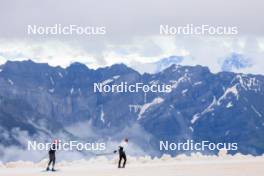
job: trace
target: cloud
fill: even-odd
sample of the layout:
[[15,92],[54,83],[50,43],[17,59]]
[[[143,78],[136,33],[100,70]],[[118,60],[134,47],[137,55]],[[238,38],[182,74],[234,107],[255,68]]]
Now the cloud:
[[31,59],[37,62],[43,62],[48,63],[53,66],[59,65],[65,67],[69,65],[70,63],[79,61],[85,64],[90,65],[90,63],[96,63],[92,55],[90,55],[79,46],[74,45],[70,43],[65,43],[60,41],[54,40],[41,42],[35,41],[26,41],[16,40],[8,43],[8,40],[1,40],[0,48],[1,64],[7,60],[22,60]]
[[222,65],[221,67],[223,71],[232,71],[236,72],[241,69],[243,68],[247,68],[252,66],[252,65],[249,58],[245,58],[244,56],[240,54],[232,53],[231,55],[226,57],[227,58],[223,58]]
[[181,64],[186,65],[199,65],[208,66],[212,72],[216,73],[222,70],[221,59],[222,59],[233,53],[237,53],[246,58],[250,58],[251,67],[237,69],[236,71],[247,73],[264,74],[263,68],[264,64],[263,60],[264,54],[264,39],[260,37],[256,37],[252,36],[248,37],[205,37],[191,36],[187,37],[181,36],[173,37],[147,36],[145,37],[137,38],[137,37],[130,41],[124,42],[106,41],[102,44],[98,45],[97,49],[86,47],[92,44],[88,42],[65,40],[67,41],[55,40],[36,41],[34,40],[10,40],[0,39],[0,63],[3,63],[8,60],[20,60],[31,59],[37,62],[43,62],[48,63],[53,66],[59,66],[66,67],[74,62],[81,62],[85,64],[90,68],[95,68],[108,66],[117,63],[123,63],[141,72],[154,72],[157,63],[163,58],[174,56],[182,56],[184,58]]
[[263,20],[256,20],[263,15],[263,2],[258,0],[245,0],[241,2],[240,0],[233,0],[232,2],[225,0],[214,2],[210,0],[191,1],[191,0],[182,1],[178,0],[159,0],[155,1],[147,0],[143,2],[139,0],[130,1],[116,0],[115,3],[108,1],[100,0],[94,1],[88,0],[81,0],[77,3],[72,0],[65,1],[59,0],[55,2],[52,0],[46,0],[45,2],[33,0],[29,0],[24,2],[17,0],[1,2],[0,13],[0,17],[1,27],[0,31],[1,37],[25,37],[26,25],[31,24],[35,24],[50,25],[56,23],[67,24],[90,25],[102,25],[107,26],[109,37],[119,38],[116,40],[126,40],[131,37],[149,35],[156,35],[158,31],[158,26],[165,23],[175,25],[182,25],[187,23],[202,24],[227,25],[237,25],[241,34],[245,34],[256,35],[263,34],[263,28],[264,24]]
[[[43,2],[32,0],[25,2],[17,0],[3,2],[0,7],[0,23],[2,27],[0,29],[0,64],[2,64],[7,60],[16,60],[31,59],[38,62],[47,62],[52,66],[60,65],[64,67],[68,66],[70,63],[78,61],[84,63],[91,68],[106,66],[122,62],[135,68],[140,70],[141,72],[153,70],[153,63],[162,58],[174,55],[179,56],[189,56],[184,60],[183,64],[192,65],[198,64],[208,66],[213,72],[217,72],[221,70],[218,59],[228,55],[234,52],[245,55],[252,59],[253,67],[240,69],[239,71],[257,73],[263,73],[263,60],[262,62],[264,48],[263,35],[264,20],[255,20],[264,15],[263,2],[256,0],[235,0],[231,2],[226,0],[215,2],[208,0],[202,0],[195,2],[188,0],[184,1],[172,0],[159,0],[154,2],[149,0],[143,2],[139,0],[129,1],[116,0],[115,3],[101,0],[95,1],[86,1],[82,0],[78,3],[70,0],[66,2],[47,0]],[[164,37],[159,35],[159,25],[166,24],[176,26],[183,26],[187,24],[199,25],[204,24],[216,26],[238,26],[238,35],[230,38],[223,36],[218,37],[200,36],[188,36]],[[26,32],[27,25],[35,25],[33,24],[51,26],[55,24],[68,25],[73,24],[83,26],[105,26],[107,31],[105,36],[29,36]]]
[[[87,121],[84,121],[80,123],[73,124],[55,133],[53,131],[52,136],[45,134],[40,131],[33,135],[30,135],[27,130],[22,130],[17,127],[13,128],[9,131],[5,130],[4,128],[0,127],[1,137],[11,137],[15,139],[19,144],[15,143],[11,145],[5,146],[4,144],[0,144],[0,163],[5,162],[21,160],[28,161],[39,161],[42,159],[47,158],[47,151],[31,150],[27,150],[28,141],[35,141],[43,143],[50,143],[54,139],[59,139],[63,141],[68,141],[72,140],[84,143],[91,142],[102,142],[106,143],[106,151],[79,151],[75,150],[71,151],[58,151],[57,153],[58,157],[56,158],[60,161],[63,160],[67,160],[69,161],[86,158],[93,157],[97,154],[106,153],[110,153],[118,149],[119,144],[126,138],[130,139],[127,151],[128,155],[138,156],[142,156],[146,154],[152,154],[156,152],[150,148],[148,141],[152,138],[151,134],[147,133],[141,126],[136,123],[125,127],[124,129],[117,132],[115,131],[107,130],[106,132],[102,129],[97,129],[93,128],[91,122]],[[146,151],[143,149],[149,149]]]

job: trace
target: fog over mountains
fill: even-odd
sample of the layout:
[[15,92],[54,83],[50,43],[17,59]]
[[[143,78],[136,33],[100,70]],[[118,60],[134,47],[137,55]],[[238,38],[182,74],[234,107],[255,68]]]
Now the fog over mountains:
[[[159,146],[159,140],[182,141],[189,139],[196,141],[207,140],[213,142],[238,142],[238,152],[256,155],[264,153],[264,76],[260,75],[241,74],[229,72],[211,73],[207,67],[199,66],[190,66],[172,65],[160,72],[153,74],[141,74],[123,64],[118,64],[93,70],[80,63],[74,63],[65,69],[58,67],[52,67],[47,64],[35,63],[29,60],[20,62],[8,62],[0,67],[0,155],[4,155],[4,148],[9,146],[24,147],[28,139],[32,139],[48,141],[54,138],[87,140],[96,141],[100,140],[107,141],[120,141],[125,135],[130,139],[132,144],[142,152],[154,155],[160,155]],[[117,84],[124,82],[131,84],[139,82],[150,85],[157,84],[170,84],[173,89],[171,93],[101,93],[93,91],[93,83]],[[175,155],[175,150],[168,153]]]

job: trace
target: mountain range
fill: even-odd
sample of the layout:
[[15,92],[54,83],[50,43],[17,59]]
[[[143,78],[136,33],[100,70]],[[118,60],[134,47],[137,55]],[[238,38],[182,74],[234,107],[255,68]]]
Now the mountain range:
[[[159,140],[182,141],[190,139],[196,141],[206,140],[212,142],[238,142],[238,152],[246,154],[259,155],[264,152],[264,76],[229,72],[211,73],[207,67],[199,66],[190,66],[172,65],[155,74],[141,74],[123,64],[117,64],[107,67],[95,69],[90,69],[82,63],[73,63],[68,68],[52,67],[46,64],[29,61],[8,61],[0,67],[0,144],[5,147],[13,146],[24,147],[26,139],[49,140],[54,137],[69,139],[77,138],[83,140],[120,140],[125,136],[129,137],[131,141],[145,152],[155,156],[163,153],[159,149]],[[168,93],[146,93],[142,92],[132,93],[119,93],[113,92],[105,93],[93,92],[93,83],[118,84],[122,82],[133,84],[139,82],[150,85],[159,84],[168,84],[172,86],[172,91]],[[168,151],[171,155],[177,155],[176,151]]]

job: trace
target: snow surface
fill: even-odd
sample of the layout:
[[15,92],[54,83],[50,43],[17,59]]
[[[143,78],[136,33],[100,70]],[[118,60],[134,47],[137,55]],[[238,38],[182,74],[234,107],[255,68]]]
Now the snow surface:
[[143,114],[145,113],[147,109],[154,105],[162,103],[164,100],[164,99],[160,97],[156,97],[158,98],[155,98],[152,102],[144,104],[144,106],[143,104],[139,113],[137,121],[138,120],[140,120],[141,119]]
[[182,92],[183,95],[185,95],[185,94],[188,90],[189,89],[184,89]]
[[151,159],[149,156],[141,157],[128,157],[127,167],[124,169],[117,169],[118,156],[113,157],[111,160],[101,156],[87,160],[84,159],[71,162],[62,161],[57,164],[56,167],[58,171],[54,173],[44,171],[48,160],[43,160],[38,163],[34,163],[26,161],[22,161],[12,162],[4,164],[0,164],[0,176],[40,176],[45,175],[68,176],[84,176],[88,175],[101,176],[262,176],[264,172],[264,156],[260,156],[254,157],[255,156],[237,154],[233,156],[226,154],[226,151],[220,151],[218,156],[207,156],[197,153],[190,156],[183,155],[179,155],[176,157],[170,157],[169,155],[165,155],[160,158],[155,158]]
[[203,115],[214,110],[213,105],[214,107],[217,103],[216,97],[214,96],[213,100],[209,106],[202,111],[202,113],[198,113],[193,116],[191,122],[193,124]]
[[149,84],[154,85],[155,85],[159,84],[159,80],[153,80],[149,82]]
[[[214,110],[215,106],[220,106],[223,100],[227,99],[230,94],[235,96],[237,101],[239,98],[239,93],[237,88],[238,84],[236,84],[226,89],[222,96],[221,95],[218,99],[214,96],[213,100],[210,105],[205,108],[202,112],[197,113],[193,115],[191,122],[193,124],[203,115],[207,113],[212,112]],[[226,108],[231,108],[233,105],[232,101],[231,103],[230,101],[226,106]],[[258,114],[256,110],[255,112],[259,115],[259,112]]]
[[104,123],[105,123],[104,114],[103,107],[101,110],[100,120]]
[[191,123],[193,124],[200,118],[200,114],[198,113],[199,114],[195,114],[192,118]]
[[183,82],[190,81],[190,79],[186,73],[185,72],[184,76],[181,77],[177,80],[170,80],[170,84],[171,83],[173,84],[171,85],[173,89],[176,89],[179,85],[179,84]]
[[105,85],[106,85],[112,82],[114,80],[112,79],[109,79],[105,80],[100,84]]
[[246,90],[251,90],[256,91],[254,92],[260,91],[260,86],[261,88],[259,81],[258,82],[257,78],[253,77],[249,77],[249,76],[242,74],[238,74],[240,75],[237,75],[233,81],[236,80],[238,80],[239,84],[240,82],[241,87],[242,87]]
[[173,69],[172,72],[178,71],[179,72],[181,70],[177,70],[183,66],[179,65],[176,64]]
[[257,110],[252,104],[251,106],[252,110],[260,117],[262,117],[262,114],[258,111]]
[[120,75],[117,75],[113,76],[113,79],[107,79],[101,82],[102,85],[106,85],[112,82],[120,77]]
[[51,84],[54,85],[55,83],[53,79],[53,77],[50,77]]
[[63,74],[60,72],[58,72],[58,75],[62,78],[63,78]]
[[194,85],[196,86],[202,84],[202,81],[198,81],[200,82],[195,82]]
[[232,102],[229,102],[226,106],[226,108],[230,108],[234,106],[233,105]]
[[10,79],[8,79],[8,81],[10,85],[14,85],[14,82]]
[[74,88],[71,88],[70,92],[71,96],[74,92]]
[[232,95],[233,93],[238,101],[239,97],[239,94],[237,88],[237,84],[229,88],[227,88],[223,95],[218,99],[217,104],[220,105],[222,100],[224,100],[227,96],[227,95],[231,93]]
[[54,93],[55,89],[53,88],[51,89],[49,89],[50,94],[51,93]]
[[113,76],[114,79],[118,79],[120,76],[121,75],[117,75]]

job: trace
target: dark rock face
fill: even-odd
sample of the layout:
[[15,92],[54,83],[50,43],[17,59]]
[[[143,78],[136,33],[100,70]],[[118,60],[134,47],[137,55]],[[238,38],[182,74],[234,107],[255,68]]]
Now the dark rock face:
[[[264,152],[264,77],[260,75],[248,75],[229,72],[223,72],[213,75],[208,68],[200,66],[185,66],[173,65],[159,73],[142,75],[123,64],[119,64],[104,68],[93,70],[80,63],[75,63],[65,69],[58,67],[52,67],[46,64],[38,64],[31,61],[8,62],[0,67],[0,143],[5,146],[22,144],[16,136],[14,130],[26,132],[29,136],[37,138],[39,135],[49,137],[60,132],[66,135],[70,138],[75,136],[66,128],[70,125],[87,121],[91,124],[90,128],[97,132],[97,137],[110,138],[127,127],[137,124],[150,136],[146,142],[135,135],[134,140],[139,146],[152,148],[154,150],[159,150],[157,144],[159,140],[179,141],[189,139],[196,141],[207,140],[214,142],[238,142],[239,146],[238,151],[243,153],[260,154]],[[93,83],[117,84],[124,82],[131,84],[139,82],[146,84],[170,84],[173,88],[171,93],[146,93],[142,92],[134,93],[101,93],[93,91]],[[129,131],[127,135],[133,136],[138,131]]]

